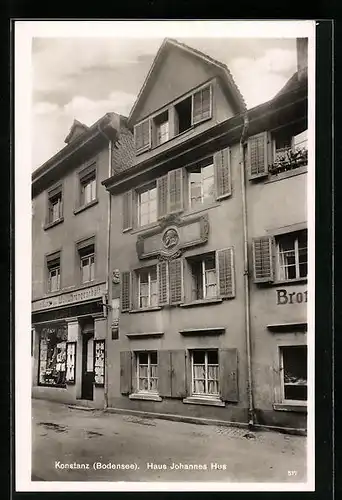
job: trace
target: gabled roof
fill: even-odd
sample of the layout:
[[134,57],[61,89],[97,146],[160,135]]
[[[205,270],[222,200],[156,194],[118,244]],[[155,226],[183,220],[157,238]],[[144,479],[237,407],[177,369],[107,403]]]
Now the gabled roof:
[[68,144],[78,136],[87,130],[88,130],[88,126],[87,126],[76,119],[74,119],[73,123],[67,136],[64,141],[67,145]]
[[206,63],[216,67],[223,80],[230,92],[239,113],[246,110],[246,104],[243,97],[236,84],[227,66],[200,51],[189,46],[174,39],[165,38],[157,53],[145,80],[142,86],[128,118],[129,127],[133,123],[139,108],[139,106],[143,101],[149,90],[149,88],[153,79],[153,75],[162,62],[165,52],[171,48],[176,47],[200,59]]

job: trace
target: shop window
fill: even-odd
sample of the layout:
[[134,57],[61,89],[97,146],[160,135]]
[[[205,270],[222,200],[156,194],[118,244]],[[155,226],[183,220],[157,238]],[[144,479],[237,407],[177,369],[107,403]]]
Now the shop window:
[[219,365],[218,350],[195,350],[191,352],[192,380],[192,395],[205,396],[212,396],[219,397]]
[[137,191],[138,201],[138,220],[139,226],[143,226],[155,222],[157,219],[157,192],[156,183],[154,182],[149,186]]
[[158,393],[158,371],[157,352],[140,352],[136,354],[137,378],[137,392],[142,393]]
[[146,308],[156,306],[158,305],[158,287],[157,272],[157,268],[158,267],[154,266],[150,268],[137,271],[138,276],[138,280],[139,308]]
[[39,349],[40,353],[39,362],[39,384],[58,387],[65,387],[66,379],[66,353],[67,327],[64,325],[60,325],[43,328],[40,333],[40,338]]
[[307,346],[285,346],[280,348],[280,366],[282,379],[283,395],[283,402],[300,401],[307,401]]
[[295,279],[306,278],[307,276],[307,263],[308,259],[307,250],[307,230],[287,234],[276,237],[276,244],[278,260],[278,281],[286,281]]
[[62,186],[59,186],[48,193],[48,211],[47,224],[51,224],[60,220],[63,216],[63,212],[62,191]]
[[215,188],[214,165],[212,159],[210,159],[208,164],[200,165],[192,167],[188,170],[188,179],[189,201],[189,207],[194,208],[199,205],[212,202],[215,200]]

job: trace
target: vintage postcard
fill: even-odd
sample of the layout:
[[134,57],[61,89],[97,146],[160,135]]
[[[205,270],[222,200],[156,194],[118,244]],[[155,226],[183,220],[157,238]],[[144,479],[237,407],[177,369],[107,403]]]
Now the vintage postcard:
[[314,353],[315,103],[315,21],[16,21],[15,26],[15,132],[16,240],[16,293],[16,491],[205,491],[314,491]]

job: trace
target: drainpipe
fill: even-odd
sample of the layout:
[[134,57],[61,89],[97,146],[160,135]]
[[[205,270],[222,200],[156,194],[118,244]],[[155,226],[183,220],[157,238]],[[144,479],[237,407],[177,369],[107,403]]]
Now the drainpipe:
[[[107,356],[108,348],[108,340],[110,339],[111,317],[111,306],[112,298],[111,300],[112,290],[111,282],[110,263],[110,253],[111,231],[111,211],[112,197],[110,191],[108,191],[107,218],[107,238],[106,243],[107,247],[106,258],[106,292],[108,303],[104,305],[107,309],[107,343],[105,359],[105,374],[104,397],[104,409],[106,410],[108,407],[108,354]],[[108,178],[110,178],[112,174],[112,150],[113,142],[107,135],[100,127],[98,124],[98,129],[101,134],[108,140]]]
[[248,425],[251,430],[254,426],[254,414],[253,391],[252,372],[251,349],[250,317],[250,302],[249,279],[248,252],[248,234],[247,217],[246,194],[246,173],[245,148],[246,136],[249,122],[247,111],[244,116],[244,124],[240,140],[241,181],[242,206],[243,216],[243,235],[244,247],[243,251],[244,259],[244,281],[245,303],[245,321],[246,341],[247,357],[248,379]]

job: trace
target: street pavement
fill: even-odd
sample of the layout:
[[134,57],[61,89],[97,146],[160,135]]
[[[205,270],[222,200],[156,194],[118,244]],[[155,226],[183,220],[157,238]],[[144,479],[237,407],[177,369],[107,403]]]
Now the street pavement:
[[306,482],[306,438],[267,431],[250,432],[245,429],[230,427],[202,425],[145,418],[129,415],[108,413],[71,408],[63,404],[33,399],[32,418],[32,481],[157,481],[278,482]]

